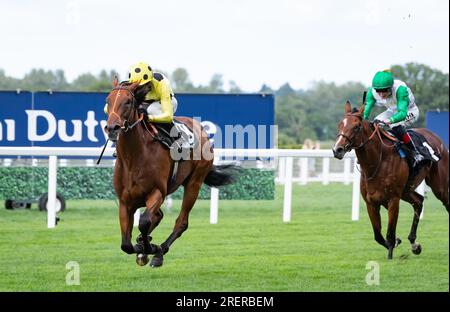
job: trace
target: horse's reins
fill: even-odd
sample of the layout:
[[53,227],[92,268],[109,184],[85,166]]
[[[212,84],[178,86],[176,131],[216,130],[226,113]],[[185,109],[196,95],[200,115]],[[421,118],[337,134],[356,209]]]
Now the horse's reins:
[[[381,131],[379,126],[376,122],[374,126],[375,127],[374,131],[372,133],[367,140],[366,140],[359,145],[360,146],[353,147],[351,146],[355,143],[353,141],[359,133],[363,127],[363,124],[359,127],[357,132],[350,138],[347,136],[343,134],[338,134],[336,138],[340,137],[341,136],[345,138],[348,142],[349,143],[343,147],[346,149],[353,149],[352,148],[356,150],[361,148],[363,147],[377,134],[381,144],[386,147],[391,148],[395,146],[395,144],[389,145],[385,144],[382,139],[380,131]],[[379,158],[376,169],[372,175],[365,179],[368,181],[374,178],[378,172],[380,165],[381,165],[383,149],[382,149],[380,145],[380,151]],[[385,133],[382,134],[391,140],[395,140],[395,138],[391,137],[389,134]],[[353,114],[348,114],[346,115],[350,115],[354,116]]]

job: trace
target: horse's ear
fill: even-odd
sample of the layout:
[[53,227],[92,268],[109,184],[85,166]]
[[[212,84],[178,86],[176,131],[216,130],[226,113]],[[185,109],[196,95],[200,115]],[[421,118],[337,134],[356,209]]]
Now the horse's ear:
[[351,112],[351,105],[350,101],[347,100],[345,106],[345,114],[347,114]]
[[363,115],[365,107],[364,103],[360,108],[359,110],[361,114],[362,115]]
[[118,81],[118,77],[116,76],[114,76],[113,83],[113,87],[116,88],[119,82]]

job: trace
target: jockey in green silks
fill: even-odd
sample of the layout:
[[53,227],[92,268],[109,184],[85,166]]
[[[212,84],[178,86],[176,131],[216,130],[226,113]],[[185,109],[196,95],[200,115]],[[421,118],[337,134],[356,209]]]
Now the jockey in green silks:
[[390,71],[386,70],[377,72],[373,78],[372,85],[368,90],[367,95],[363,118],[368,119],[372,110],[374,105],[383,106],[388,109],[374,118],[375,122],[380,122],[390,127],[397,138],[401,141],[413,152],[414,162],[413,167],[425,158],[420,154],[411,138],[404,127],[408,127],[418,120],[419,116],[419,110],[415,102],[415,98],[411,90],[403,81],[394,79]]

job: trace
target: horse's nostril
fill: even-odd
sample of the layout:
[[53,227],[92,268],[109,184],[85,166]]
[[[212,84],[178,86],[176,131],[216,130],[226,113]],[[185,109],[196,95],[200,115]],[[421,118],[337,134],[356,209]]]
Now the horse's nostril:
[[120,126],[116,124],[117,125],[111,126],[105,126],[105,130],[108,132],[114,132],[119,130],[120,128]]
[[344,148],[340,146],[340,148],[339,146],[336,150],[336,152],[341,153],[344,151]]

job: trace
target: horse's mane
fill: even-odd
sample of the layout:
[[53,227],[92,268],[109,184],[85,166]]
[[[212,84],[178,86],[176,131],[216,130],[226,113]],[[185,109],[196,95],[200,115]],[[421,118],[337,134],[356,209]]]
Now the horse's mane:
[[[136,101],[138,105],[144,101],[146,95],[150,90],[150,85],[146,84],[145,85],[139,86],[132,92],[136,99]],[[123,81],[119,83],[118,87],[128,89],[127,87],[132,86],[130,85],[134,84],[128,81]]]

